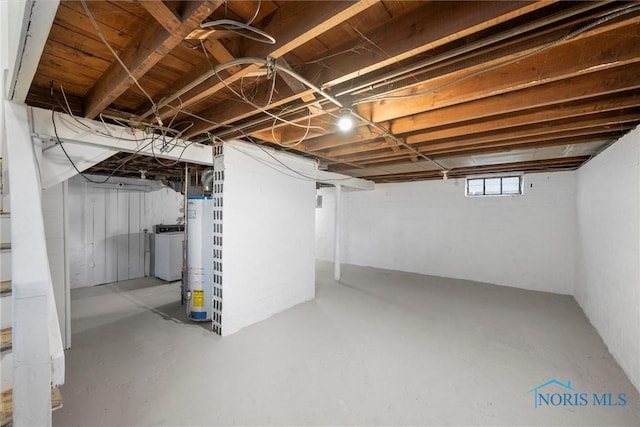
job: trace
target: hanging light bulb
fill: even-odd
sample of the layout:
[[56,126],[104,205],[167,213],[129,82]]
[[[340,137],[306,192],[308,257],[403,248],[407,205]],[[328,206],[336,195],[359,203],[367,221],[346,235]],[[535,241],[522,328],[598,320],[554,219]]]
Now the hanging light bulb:
[[341,131],[346,132],[353,128],[354,122],[351,112],[350,108],[342,108],[340,111],[340,117],[338,121],[338,127]]

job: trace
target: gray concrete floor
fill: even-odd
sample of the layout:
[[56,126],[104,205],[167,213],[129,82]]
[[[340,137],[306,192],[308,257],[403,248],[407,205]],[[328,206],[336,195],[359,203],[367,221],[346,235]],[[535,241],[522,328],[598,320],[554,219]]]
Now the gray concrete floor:
[[[640,397],[573,299],[569,297],[457,280],[345,265],[341,285],[333,282],[331,264],[319,263],[317,274],[317,298],[222,339],[201,325],[187,322],[179,302],[179,285],[144,279],[72,291],[72,347],[67,353],[67,380],[62,389],[65,407],[53,414],[54,425],[203,425],[640,425]],[[570,380],[577,392],[625,393],[628,403],[623,407],[534,407],[531,389],[553,378],[563,382]]]

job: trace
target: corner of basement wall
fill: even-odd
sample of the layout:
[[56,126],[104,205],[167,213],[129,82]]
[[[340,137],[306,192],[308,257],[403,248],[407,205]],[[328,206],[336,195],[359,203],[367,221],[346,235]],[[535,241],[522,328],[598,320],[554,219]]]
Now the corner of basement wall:
[[640,165],[640,131],[636,128],[609,147],[577,171],[577,213],[578,239],[576,263],[577,281],[574,295],[576,300],[609,349],[636,388],[640,391]]

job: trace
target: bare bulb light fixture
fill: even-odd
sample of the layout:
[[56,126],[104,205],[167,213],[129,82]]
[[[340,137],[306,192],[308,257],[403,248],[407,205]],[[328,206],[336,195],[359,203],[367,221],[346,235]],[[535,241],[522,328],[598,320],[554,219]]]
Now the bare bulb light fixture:
[[338,127],[341,131],[346,132],[352,129],[354,125],[354,122],[352,114],[351,109],[347,108],[341,108],[340,111],[340,116],[338,122]]

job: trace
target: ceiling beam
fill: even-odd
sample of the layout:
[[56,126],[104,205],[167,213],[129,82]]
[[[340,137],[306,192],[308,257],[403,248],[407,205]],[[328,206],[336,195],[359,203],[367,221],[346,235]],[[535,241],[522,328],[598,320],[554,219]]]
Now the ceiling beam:
[[494,165],[486,165],[469,167],[457,168],[452,170],[452,177],[460,177],[480,173],[489,173],[509,171],[525,171],[545,170],[563,168],[576,168],[591,158],[588,156],[575,156],[565,158],[536,160],[521,162],[506,163]]
[[599,98],[591,98],[571,103],[565,103],[507,114],[482,119],[465,124],[464,122],[443,127],[439,126],[415,132],[411,137],[418,137],[424,140],[434,140],[459,137],[500,129],[505,132],[512,128],[528,125],[534,125],[540,127],[547,126],[549,122],[565,119],[573,118],[596,113],[602,113],[620,110],[633,107],[640,106],[640,91],[635,91],[626,96],[620,93]]
[[[564,102],[551,106],[488,117],[477,120],[464,120],[460,123],[451,124],[443,126],[434,126],[412,134],[414,137],[419,136],[425,140],[435,140],[449,138],[461,137],[497,129],[508,131],[512,128],[525,125],[547,126],[547,122],[581,116],[600,112],[615,111],[640,105],[640,91],[634,91],[627,94],[619,93],[598,98],[591,98],[571,103]],[[367,127],[361,127],[353,131],[362,136],[333,134],[311,139],[300,145],[300,149],[311,152],[331,148],[336,148],[341,146],[348,152],[348,145],[380,137],[371,133]]]
[[526,130],[519,132],[514,132],[510,135],[502,135],[498,136],[494,139],[490,136],[474,138],[470,138],[464,141],[445,143],[430,144],[421,146],[420,151],[433,156],[445,156],[456,152],[460,152],[471,149],[492,148],[500,147],[505,148],[511,148],[516,146],[520,143],[524,143],[559,138],[586,136],[596,133],[620,131],[627,130],[636,126],[640,119],[637,112],[625,116],[626,120],[618,123],[613,119],[608,120],[603,118],[601,121],[584,121],[581,128],[579,124],[568,124],[538,131]]
[[[133,78],[139,79],[182,41],[186,35],[199,26],[201,22],[224,2],[221,0],[188,2],[189,11],[177,27],[169,33],[164,26],[154,19],[142,28],[123,50],[119,56],[131,74],[126,71],[119,62],[114,61],[89,91],[85,97],[85,117],[94,118],[134,84]],[[152,16],[167,17],[174,14],[161,2],[154,2]],[[164,23],[170,28],[174,26],[175,21],[171,23]]]
[[[455,178],[479,174],[501,172],[537,172],[553,170],[569,170],[577,168],[590,159],[590,156],[578,156],[558,159],[549,159],[521,162],[504,163],[498,164],[459,168],[449,171],[447,175],[451,178]],[[361,177],[364,179],[372,180],[377,183],[403,181],[434,179],[442,179],[442,173],[438,170],[429,170],[427,171],[422,171],[403,173],[397,173],[385,175],[365,175]]]
[[[389,66],[389,65],[462,37],[551,4],[553,2],[483,2],[482,4],[473,2],[435,3],[422,14],[411,13],[384,25],[378,32],[382,38],[392,40],[383,48],[384,56],[380,50],[373,50],[365,56],[360,55],[356,58],[351,57],[347,60],[340,58],[344,64],[337,75],[318,78],[316,70],[305,71],[304,76],[324,86],[334,85],[349,78]],[[223,104],[209,111],[203,111],[199,114],[209,118],[216,117],[219,123],[230,123],[256,113],[254,109],[249,106],[240,107],[236,106],[233,112]],[[190,136],[214,129],[206,124],[200,124],[195,126]],[[441,15],[451,16],[451,8],[455,8],[464,18],[459,20],[443,19]],[[322,69],[332,68],[323,66]],[[362,43],[358,39],[355,43]],[[303,12],[308,16],[308,11]]]
[[[524,123],[528,122],[527,116],[531,113],[532,120],[528,123],[535,123],[534,119],[542,120],[552,115],[545,112],[545,107],[556,108],[560,117],[577,115],[578,108],[572,108],[570,102],[577,101],[592,102],[595,97],[610,95],[607,102],[603,101],[596,106],[583,109],[584,113],[610,111],[616,110],[617,102],[628,107],[637,105],[637,91],[630,98],[620,93],[640,88],[640,65],[634,64],[590,75],[575,77],[566,81],[547,84],[538,88],[529,88],[503,95],[497,96],[439,109],[392,121],[391,131],[397,135],[409,134],[406,143],[413,144],[432,140],[449,132],[454,136],[456,131],[443,130],[446,125],[468,126],[466,134],[482,129],[482,122],[472,124],[473,120],[486,119],[493,122],[496,127],[517,126],[517,118],[509,122],[499,116],[511,114],[524,119]],[[305,141],[301,148],[309,152],[321,152],[325,155],[333,157],[388,147],[387,143],[354,144],[362,141],[357,138],[339,138],[334,134]],[[415,132],[415,129],[427,129],[423,132]]]
[[[430,157],[440,161],[455,157],[470,156],[519,151],[534,148],[580,144],[598,141],[604,142],[617,139],[635,126],[631,124],[626,124],[613,131],[605,127],[589,128],[578,131],[566,131],[549,134],[528,136],[505,141],[474,146],[455,147],[437,152],[429,153]],[[337,157],[336,160],[351,164],[357,164],[364,167],[407,163],[411,154],[407,149],[399,153],[391,155],[371,154],[365,153],[360,156]]]
[[[492,96],[498,95],[571,77],[637,61],[637,48],[634,39],[640,36],[640,27],[639,23],[630,24],[626,21],[613,23],[605,29],[599,27],[591,33],[564,45],[560,45],[548,52],[537,55],[488,73],[483,76],[479,75],[435,93],[415,98],[395,100],[391,99],[375,103],[375,108],[366,104],[359,107],[359,111],[364,117],[369,117],[387,127],[385,120],[393,120],[403,116],[437,109]],[[542,39],[533,44],[519,44],[513,45],[526,50],[515,52],[509,49],[500,53],[508,57],[496,56],[492,61],[487,59],[487,54],[473,59],[475,66],[467,60],[455,65],[453,74],[439,77],[400,92],[400,95],[411,95],[415,93],[426,92],[474,74],[480,71],[540,50],[540,43],[550,43],[549,39]],[[308,140],[301,149],[311,152],[351,143],[363,141],[360,134],[354,134],[352,140],[343,135],[334,134]],[[302,138],[303,130],[288,126],[290,138],[294,140]],[[467,122],[468,116],[449,114],[449,120],[457,118],[459,122]],[[411,129],[418,127],[412,117],[405,120]],[[393,133],[401,133],[400,125],[395,121],[392,129]]]
[[[553,140],[546,138],[542,138],[536,141],[526,142],[513,141],[513,144],[508,146],[484,146],[481,148],[470,148],[453,152],[449,152],[434,156],[434,158],[443,160],[467,156],[485,155],[499,153],[509,153],[532,149],[562,146],[572,146],[597,142],[604,144],[617,140],[630,130],[634,126],[628,125],[614,131],[607,131],[599,133],[590,133],[582,135],[577,135],[566,132],[555,135]],[[593,128],[590,132],[597,132]],[[563,134],[568,135],[572,136],[563,136]]]
[[[375,122],[380,122],[404,116],[445,107],[540,85],[627,64],[639,62],[637,40],[640,36],[640,23],[635,23],[624,28],[561,44],[532,56],[499,67],[500,62],[480,64],[475,67],[462,67],[457,71],[431,80],[405,90],[400,91],[381,101],[363,104],[358,106],[359,113]],[[393,96],[401,97],[394,100]]]
[[475,135],[464,138],[453,138],[431,141],[418,145],[419,149],[427,154],[433,155],[463,150],[469,147],[482,147],[509,146],[520,138],[557,138],[563,136],[587,135],[594,132],[613,131],[627,128],[640,120],[640,115],[637,110],[626,114],[618,116],[612,115],[606,116],[596,115],[592,117],[586,116],[584,120],[574,121],[562,121],[542,127],[524,126],[520,129],[506,132],[492,132]]
[[139,4],[162,26],[163,26],[168,33],[171,33],[179,28],[181,24],[180,18],[168,7],[162,1],[154,0],[139,0]]
[[[513,144],[535,142],[543,140],[554,140],[560,138],[621,130],[626,130],[633,126],[640,118],[636,110],[632,110],[626,114],[617,116],[615,113],[606,115],[598,114],[587,116],[581,121],[575,122],[561,120],[532,126],[526,126],[458,137],[438,140],[429,140],[422,144],[417,144],[416,148],[428,156],[440,156],[471,148],[505,147]],[[322,155],[339,160],[351,162],[365,161],[369,155],[374,155],[382,149],[391,148],[385,141],[375,142],[353,145],[326,151]]]
[[[548,139],[560,137],[556,132],[568,132],[563,137],[591,132],[596,128],[604,127],[608,131],[624,128],[627,123],[632,123],[640,120],[640,115],[636,109],[623,112],[612,112],[587,115],[581,120],[560,120],[547,122],[543,124],[538,124],[516,127],[444,139],[422,139],[413,142],[410,137],[405,138],[407,143],[413,143],[414,147],[428,155],[441,154],[438,150],[449,152],[467,146],[480,146],[484,144],[495,144],[501,141],[513,141],[519,138],[537,138],[544,137]],[[365,156],[369,153],[382,149],[391,148],[390,144],[385,141],[375,141],[365,144],[358,144],[322,151],[321,154],[330,158],[341,159],[355,161],[353,156]]]
[[[364,37],[334,49],[335,54],[329,53],[326,59],[306,69],[303,73],[309,78],[313,78],[315,83],[325,88],[337,85],[371,72],[395,65],[402,61],[452,42],[469,36],[526,14],[551,5],[556,1],[530,2],[532,1],[512,2],[489,1],[480,3],[473,1],[458,1],[454,2],[434,2],[420,11],[412,11],[396,19],[390,21]],[[365,43],[372,49],[355,49]],[[458,19],[450,19],[454,15]],[[353,51],[357,51],[355,58]]]
[[537,87],[528,88],[501,95],[426,112],[407,117],[394,120],[390,130],[396,134],[403,134],[418,129],[428,128],[435,124],[444,125],[504,114],[557,104],[591,98],[640,88],[640,64],[632,64],[606,70],[601,72],[578,76],[561,82],[556,82]]
[[[210,38],[203,42],[205,48],[212,56],[217,62],[221,64],[227,62],[229,62],[235,59],[234,57],[220,41],[215,39]],[[242,66],[238,65],[237,66],[229,67],[226,71],[232,74],[238,72],[242,69]]]
[[[295,94],[296,93],[300,94],[300,99],[305,102],[308,102],[316,99],[316,97],[312,91],[298,80],[294,78],[290,75],[286,73],[280,73],[279,75],[292,90]],[[315,104],[312,104],[308,106],[309,111],[312,113],[322,109],[319,103]],[[289,70],[293,70],[291,67],[283,57],[278,59],[278,63]]]
[[[526,33],[532,29],[541,27],[579,14],[590,10],[596,7],[602,7],[605,2],[596,4],[592,3],[581,3],[570,8],[533,21],[526,25],[507,30],[470,43],[466,43],[454,50],[459,53],[446,52],[440,59],[437,51],[428,59],[429,65],[429,74],[418,77],[414,74],[413,80],[419,78],[423,79],[448,73],[454,71],[466,70],[468,73],[475,65],[485,67],[522,57],[527,54],[534,52],[544,45],[555,42],[564,36],[579,23],[591,21],[599,17],[602,11],[579,15],[579,19],[568,22],[561,22],[550,29],[545,29],[534,34]],[[387,83],[381,87],[373,89],[371,93],[381,94],[390,89],[396,90],[395,79],[379,76],[373,76],[364,82],[358,81],[356,87],[371,87],[378,78]],[[325,56],[330,58],[346,52],[357,51],[356,46],[351,41],[351,45],[341,47],[325,53]],[[261,131],[266,126],[270,126],[268,118],[262,117],[262,121],[256,119],[253,131]],[[236,105],[237,111],[226,111],[230,117],[236,114],[245,114],[250,108],[246,105]],[[344,88],[334,87],[332,93],[337,94],[344,92],[348,93],[352,90],[353,82],[349,82]],[[386,23],[384,29],[384,34],[388,33],[391,27],[398,27],[401,32],[402,25]],[[304,77],[312,81],[317,81],[321,80],[311,72],[305,72]],[[328,68],[339,77],[341,68],[335,64]],[[353,58],[350,54],[344,66],[353,67]],[[473,50],[485,45],[489,46],[483,50],[480,56]],[[623,23],[609,23],[606,27],[607,31]],[[605,27],[590,30],[589,34],[605,31]],[[502,41],[499,49],[493,45],[497,40]],[[411,26],[418,25],[413,21],[403,24]],[[522,33],[522,37],[508,39]],[[302,134],[292,138],[298,141]],[[214,114],[218,117],[225,111]],[[413,13],[411,19],[417,19]],[[415,35],[411,35],[415,41]],[[360,43],[359,39],[354,43]]]
[[144,131],[87,119],[74,117],[61,113],[55,113],[56,128],[54,128],[52,120],[52,111],[35,107],[31,107],[32,135],[45,142],[61,140],[65,143],[85,145],[107,148],[118,151],[151,156],[158,158],[208,165],[213,165],[213,155],[211,146],[197,143],[190,143],[176,138],[169,147],[162,147],[163,143],[161,138],[152,137]]
[[[253,43],[242,53],[242,57],[272,58],[276,59],[345,21],[377,3],[380,0],[361,0],[357,2],[344,1],[308,2],[284,2],[274,14],[270,23],[263,30],[275,38],[276,44]],[[181,96],[183,107],[187,107],[221,90],[250,73],[259,69],[261,65],[250,65],[220,81],[216,79],[213,83],[208,80],[198,85]],[[186,138],[215,128],[211,123],[203,122],[195,126]],[[224,119],[216,114],[209,114],[204,117],[219,123],[226,123]],[[163,111],[162,116],[169,115],[171,111]],[[182,88],[175,88],[175,92]]]

